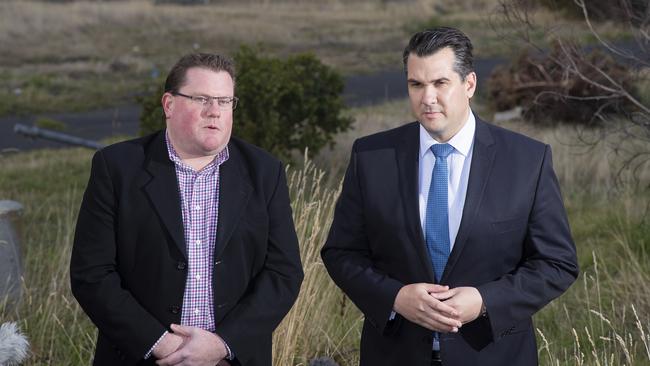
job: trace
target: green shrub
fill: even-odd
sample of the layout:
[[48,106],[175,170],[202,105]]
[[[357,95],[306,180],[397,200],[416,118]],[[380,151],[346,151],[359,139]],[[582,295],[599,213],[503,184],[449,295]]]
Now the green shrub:
[[42,117],[35,119],[34,125],[37,127],[56,131],[63,131],[67,129],[68,125],[64,122],[54,119]]
[[[333,141],[334,134],[348,130],[353,119],[342,115],[344,104],[341,96],[344,86],[342,77],[331,68],[323,64],[313,54],[298,54],[284,59],[262,56],[256,50],[243,46],[235,55],[237,70],[236,94],[240,100],[234,114],[233,134],[263,148],[282,159],[289,159],[292,151],[302,152],[307,147],[314,153]],[[164,123],[160,101],[162,91],[162,84],[153,96],[139,99],[143,108],[140,132],[146,134],[164,127]]]
[[136,100],[140,105],[142,109],[140,117],[139,130],[140,135],[146,135],[164,128],[166,125],[161,103],[161,99],[164,92],[164,79],[158,79],[145,96],[136,96]]

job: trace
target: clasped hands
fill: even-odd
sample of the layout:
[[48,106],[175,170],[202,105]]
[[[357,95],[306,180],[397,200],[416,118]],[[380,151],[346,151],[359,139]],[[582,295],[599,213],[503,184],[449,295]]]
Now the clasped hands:
[[443,333],[456,332],[464,324],[472,321],[480,315],[483,302],[482,296],[475,287],[459,287],[451,289],[447,286],[424,283],[408,284],[401,288],[396,297],[393,310],[410,321],[431,330]]
[[230,366],[230,364],[225,358],[227,354],[224,341],[217,335],[208,331],[199,328],[172,324],[171,329],[174,333],[167,333],[153,351],[153,356],[158,359],[157,364],[161,366]]

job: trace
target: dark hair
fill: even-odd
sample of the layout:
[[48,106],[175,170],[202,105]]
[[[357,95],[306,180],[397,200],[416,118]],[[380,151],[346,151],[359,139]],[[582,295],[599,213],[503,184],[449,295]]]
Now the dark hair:
[[408,73],[407,64],[409,55],[413,53],[420,57],[429,56],[444,48],[451,48],[455,56],[454,71],[458,73],[463,81],[468,74],[474,71],[472,51],[473,47],[469,38],[459,30],[451,27],[435,27],[437,28],[428,29],[417,33],[412,36],[408,44],[404,50],[403,57],[404,71]]
[[234,62],[231,58],[217,54],[197,53],[184,55],[171,69],[166,79],[164,91],[171,93],[178,92],[181,87],[186,83],[186,74],[188,69],[196,67],[203,68],[217,72],[224,71],[228,73],[235,83],[235,66]]

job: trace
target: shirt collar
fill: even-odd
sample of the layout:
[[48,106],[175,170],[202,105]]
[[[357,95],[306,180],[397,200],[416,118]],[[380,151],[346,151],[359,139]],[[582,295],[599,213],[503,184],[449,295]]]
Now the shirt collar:
[[[473,141],[476,125],[475,118],[470,108],[467,120],[463,127],[447,142],[449,144],[457,151],[467,158]],[[419,132],[420,144],[420,158],[422,158],[430,149],[432,145],[440,143],[431,137],[431,136],[421,124],[419,124],[420,134]]]

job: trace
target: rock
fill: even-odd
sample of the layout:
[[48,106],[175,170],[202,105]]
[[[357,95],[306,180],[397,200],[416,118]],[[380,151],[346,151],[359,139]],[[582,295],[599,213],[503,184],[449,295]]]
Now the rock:
[[21,280],[23,272],[22,265],[22,252],[17,229],[18,219],[23,210],[23,206],[18,202],[6,200],[0,200],[0,302],[7,301],[8,306],[16,305],[20,300],[22,292]]
[[320,357],[318,357],[313,359],[309,362],[309,366],[339,366],[339,364],[332,359],[328,357],[324,356]]

